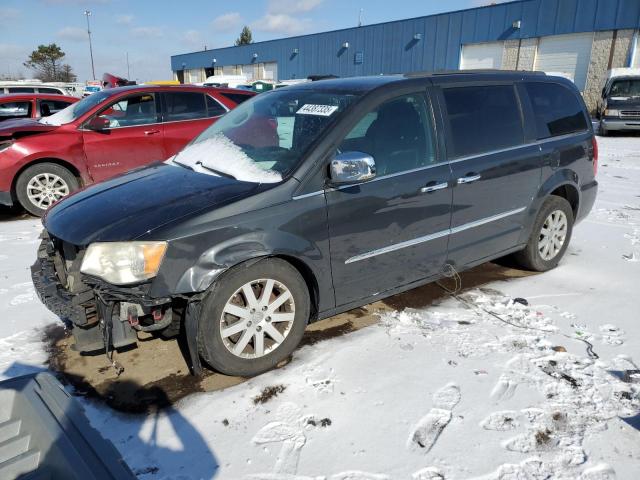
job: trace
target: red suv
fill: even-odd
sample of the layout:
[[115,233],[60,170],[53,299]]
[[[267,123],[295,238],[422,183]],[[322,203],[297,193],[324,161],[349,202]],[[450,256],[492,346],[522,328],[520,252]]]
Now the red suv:
[[173,156],[191,140],[228,111],[252,96],[252,92],[228,89],[187,86],[128,86],[97,92],[53,115],[37,120],[8,120],[0,123],[0,204],[12,205],[17,201],[30,213],[39,216],[54,202],[85,185],[100,181],[137,167]]

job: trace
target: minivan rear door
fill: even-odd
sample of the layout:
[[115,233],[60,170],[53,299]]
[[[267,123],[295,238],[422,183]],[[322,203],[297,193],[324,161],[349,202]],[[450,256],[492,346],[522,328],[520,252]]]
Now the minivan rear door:
[[524,116],[516,86],[513,82],[499,83],[465,84],[456,83],[443,85],[440,98],[447,127],[447,152],[452,171],[453,191],[452,215],[448,259],[453,265],[462,267],[477,263],[517,245],[523,226],[523,219],[540,185],[541,171],[540,147],[531,140],[534,131],[524,125]]
[[363,152],[372,156],[376,163],[377,177],[367,182],[325,190],[330,238],[331,264],[337,307],[439,274],[446,258],[451,208],[451,174],[448,164],[442,162],[436,146],[433,111],[426,95],[421,92],[396,97],[382,103],[361,117],[343,140],[339,148],[339,152]]

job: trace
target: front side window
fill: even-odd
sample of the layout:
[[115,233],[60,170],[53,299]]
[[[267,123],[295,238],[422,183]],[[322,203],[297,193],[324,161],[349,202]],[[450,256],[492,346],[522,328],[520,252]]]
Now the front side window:
[[191,120],[207,118],[207,107],[205,101],[205,97],[202,93],[190,92],[168,92],[164,94],[165,102],[164,122]]
[[3,120],[18,118],[27,118],[31,117],[31,102],[27,101],[20,101],[16,102],[10,102],[0,103],[0,121]]
[[524,140],[524,133],[519,105],[513,85],[481,85],[479,86],[444,88],[443,93],[451,132],[450,145],[450,158],[455,158],[486,153],[523,144]]
[[346,136],[339,148],[340,152],[355,151],[367,153],[375,159],[378,177],[419,168],[433,164],[436,160],[430,111],[422,94],[412,94],[393,99],[384,103],[372,111],[364,115]]
[[297,167],[304,157],[309,146],[326,132],[345,109],[360,97],[355,95],[314,90],[303,88],[273,91],[254,97],[223,116],[172,159],[171,163],[187,167],[199,172],[235,178],[239,180],[261,183],[272,183],[280,181]]
[[153,94],[146,93],[142,94],[129,96],[114,103],[101,112],[98,116],[108,121],[109,128],[119,128],[152,124],[158,122],[155,99]]
[[567,88],[559,84],[538,82],[532,82],[525,85],[533,107],[539,139],[586,131],[588,127],[583,108],[574,93]]

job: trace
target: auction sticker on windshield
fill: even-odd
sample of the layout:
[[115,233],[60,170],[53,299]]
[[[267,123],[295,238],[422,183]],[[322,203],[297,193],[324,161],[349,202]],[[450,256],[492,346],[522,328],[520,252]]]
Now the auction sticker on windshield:
[[338,106],[326,105],[304,104],[295,114],[313,115],[322,116],[329,116],[333,114],[338,108]]

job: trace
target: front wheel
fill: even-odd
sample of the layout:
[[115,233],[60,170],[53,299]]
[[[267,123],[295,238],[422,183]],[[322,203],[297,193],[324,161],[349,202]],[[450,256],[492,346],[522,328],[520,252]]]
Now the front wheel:
[[60,165],[53,163],[46,162],[37,164],[27,168],[20,175],[16,183],[16,195],[19,202],[23,208],[33,215],[38,216],[42,216],[47,209],[55,202],[68,195],[79,188],[79,181],[72,172]]
[[309,294],[304,280],[298,271],[287,262],[274,258],[268,258],[247,266],[241,265],[226,273],[213,287],[203,302],[199,326],[198,341],[200,354],[209,366],[221,373],[248,377],[262,373],[274,367],[289,356],[301,340],[308,321],[310,310]]
[[566,199],[556,196],[550,196],[544,202],[537,216],[527,245],[524,250],[514,255],[515,260],[524,267],[531,270],[542,272],[556,267],[565,253],[570,241],[574,219],[571,206]]

